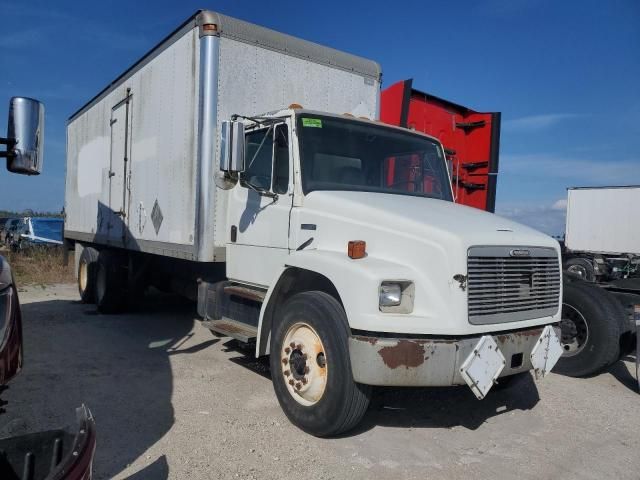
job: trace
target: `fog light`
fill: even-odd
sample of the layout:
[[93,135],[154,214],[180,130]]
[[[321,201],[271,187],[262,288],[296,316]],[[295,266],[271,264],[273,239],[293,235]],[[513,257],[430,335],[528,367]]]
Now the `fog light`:
[[379,290],[379,306],[384,307],[398,306],[401,304],[402,294],[402,288],[400,284],[396,283],[382,283]]

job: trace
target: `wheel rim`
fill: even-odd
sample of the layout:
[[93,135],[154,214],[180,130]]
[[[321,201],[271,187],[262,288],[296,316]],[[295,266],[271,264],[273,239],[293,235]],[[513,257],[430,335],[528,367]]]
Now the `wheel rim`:
[[577,309],[572,306],[567,304],[563,304],[561,323],[561,345],[564,350],[563,357],[570,357],[576,355],[582,351],[587,343],[589,338],[589,330],[588,325],[584,317]]
[[575,265],[571,265],[566,269],[570,272],[575,274],[579,276],[583,279],[586,280],[588,277],[588,273],[586,267],[585,267],[581,265],[577,265],[573,264]]
[[317,332],[306,323],[300,322],[290,327],[285,336],[281,354],[281,372],[288,390],[292,397],[299,403],[305,406],[315,405],[322,397],[326,389],[328,366],[324,346]]
[[79,269],[79,285],[82,292],[86,291],[87,283],[87,266],[85,262],[80,262]]

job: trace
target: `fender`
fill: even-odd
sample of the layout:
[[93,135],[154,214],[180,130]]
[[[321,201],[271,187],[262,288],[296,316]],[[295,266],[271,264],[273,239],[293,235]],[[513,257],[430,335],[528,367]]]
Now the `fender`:
[[318,250],[294,251],[287,259],[287,263],[277,272],[266,295],[261,310],[259,319],[256,352],[256,356],[267,354],[269,350],[269,331],[262,332],[263,328],[271,330],[270,321],[265,322],[265,314],[271,305],[271,300],[273,293],[278,291],[282,279],[290,268],[298,268],[324,276],[330,281],[338,292],[351,327],[361,329],[363,323],[358,321],[356,312],[360,313],[365,312],[372,314],[378,314],[378,287],[381,280],[398,279],[396,280],[412,279],[416,277],[416,272],[405,266],[369,256],[356,260],[350,259],[345,252]]

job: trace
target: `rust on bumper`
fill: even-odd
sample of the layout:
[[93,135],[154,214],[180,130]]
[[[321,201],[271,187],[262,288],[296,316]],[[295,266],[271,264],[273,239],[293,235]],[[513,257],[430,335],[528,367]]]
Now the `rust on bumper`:
[[[459,368],[483,335],[453,339],[422,339],[388,338],[355,335],[349,338],[350,359],[354,378],[359,383],[384,386],[440,386],[461,385],[465,383],[460,375]],[[506,376],[531,370],[530,353],[545,326],[541,326],[525,330],[494,335],[499,348],[506,359],[507,363],[500,376]],[[511,364],[512,357],[518,359],[520,353],[523,361]]]

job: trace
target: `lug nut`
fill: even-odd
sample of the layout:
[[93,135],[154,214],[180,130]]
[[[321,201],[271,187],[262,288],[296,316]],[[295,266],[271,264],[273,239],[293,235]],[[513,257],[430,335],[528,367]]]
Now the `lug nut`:
[[304,371],[305,374],[308,374],[310,370],[308,366],[305,366]]
[[293,386],[295,382],[293,381],[295,380],[291,379],[289,381],[289,385]]
[[288,359],[287,358],[283,358],[282,361],[282,362],[285,366],[288,362]]
[[295,388],[298,390],[300,390],[302,386],[301,383],[300,384],[299,382],[295,384]]
[[288,347],[287,346],[284,350],[286,354],[289,354],[291,351],[292,350]]
[[287,376],[291,375],[290,374],[290,372],[291,371],[288,370],[284,371],[284,375]]
[[299,350],[302,351],[303,347],[301,344],[299,344],[295,347]]
[[301,380],[302,384],[306,385],[308,382],[309,381],[305,378],[307,377],[303,377]]
[[304,360],[306,361],[308,357],[306,353],[302,355],[303,360]]
[[294,349],[296,348],[294,347],[296,347],[294,342],[291,342],[290,345],[291,348]]

